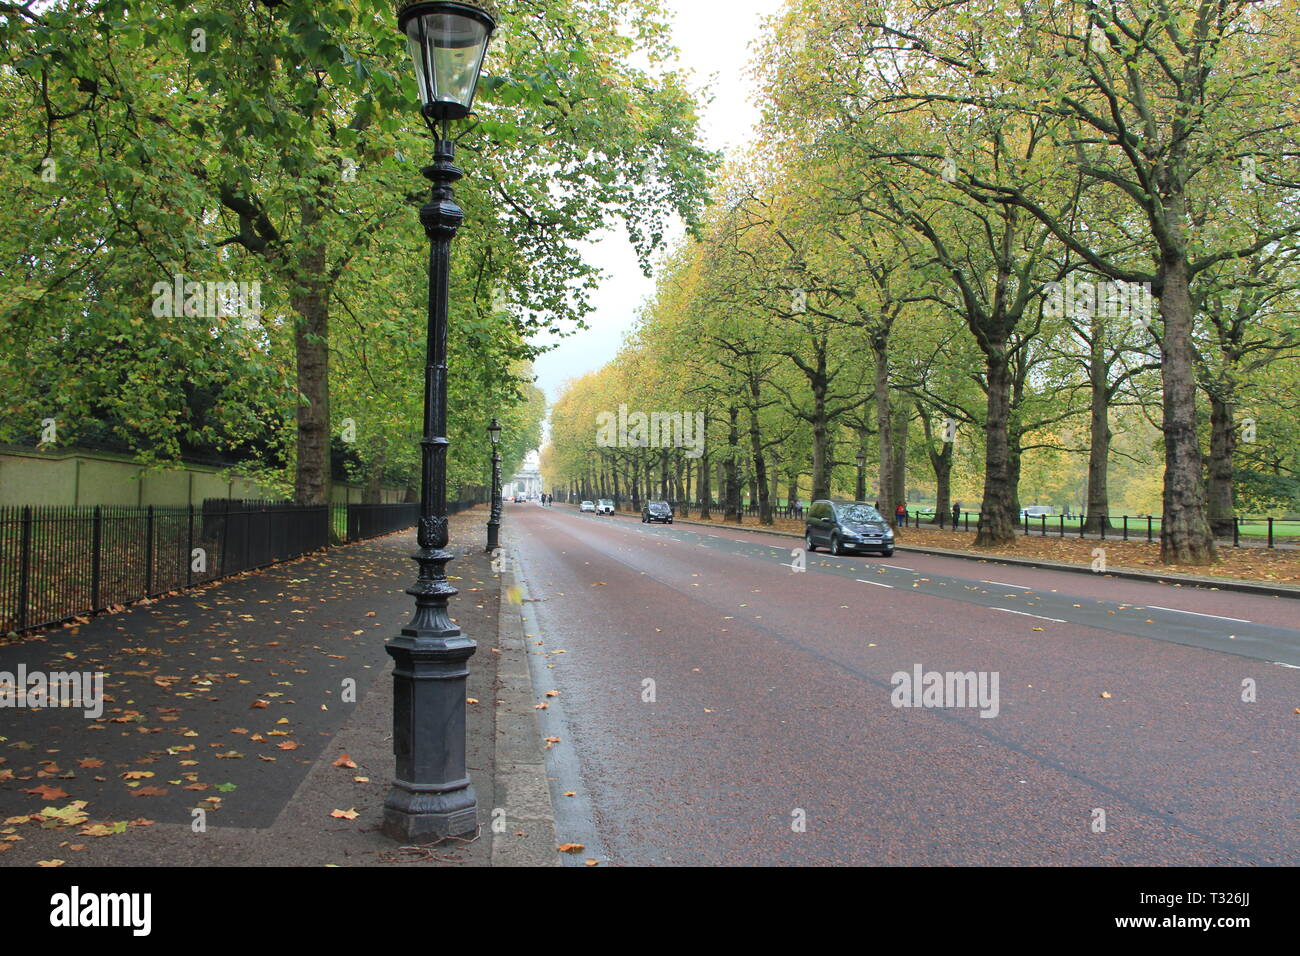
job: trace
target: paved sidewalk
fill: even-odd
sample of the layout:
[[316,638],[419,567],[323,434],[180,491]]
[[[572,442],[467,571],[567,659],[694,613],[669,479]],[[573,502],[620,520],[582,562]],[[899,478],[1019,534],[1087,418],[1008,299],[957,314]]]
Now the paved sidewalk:
[[[498,678],[501,584],[482,548],[483,512],[451,517],[453,561],[447,570],[461,593],[452,602],[452,615],[480,647],[470,662],[467,757],[479,802],[480,836],[424,848],[400,848],[379,832],[382,804],[393,773],[391,662],[383,646],[411,617],[412,599],[403,592],[415,575],[411,531],[327,550],[287,563],[0,647],[0,672],[104,671],[105,711],[95,720],[76,709],[14,708],[0,714],[0,867],[62,860],[64,865],[480,865],[551,861],[555,853],[548,805],[530,808],[528,824],[505,817],[509,839],[493,841],[493,810],[500,805],[497,777],[498,709],[529,709],[532,688]],[[536,728],[510,721],[514,789],[523,789],[515,764],[542,763]],[[207,829],[196,832],[194,809],[203,809]]]

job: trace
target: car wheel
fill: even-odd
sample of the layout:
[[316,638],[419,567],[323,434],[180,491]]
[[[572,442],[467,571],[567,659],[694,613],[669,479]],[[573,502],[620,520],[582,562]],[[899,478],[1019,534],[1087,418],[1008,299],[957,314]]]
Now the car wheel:
[[806,532],[805,539],[806,550],[809,552],[816,552],[816,547],[811,532]]
[[839,556],[844,553],[838,536],[833,534],[830,540],[830,553],[835,556]]
[[673,520],[672,519],[668,519],[667,524],[672,524],[673,522]]
[[882,556],[887,558],[892,557],[895,553],[893,549],[889,549],[881,552]]

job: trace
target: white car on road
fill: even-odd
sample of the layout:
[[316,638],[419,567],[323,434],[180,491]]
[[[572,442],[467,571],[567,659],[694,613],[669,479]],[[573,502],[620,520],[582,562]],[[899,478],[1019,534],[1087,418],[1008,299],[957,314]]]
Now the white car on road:
[[580,512],[585,513],[596,513],[596,507],[595,503],[589,500],[585,500],[580,503]]
[[600,499],[597,504],[596,509],[596,514],[611,515],[615,514],[615,507],[613,501],[608,499]]

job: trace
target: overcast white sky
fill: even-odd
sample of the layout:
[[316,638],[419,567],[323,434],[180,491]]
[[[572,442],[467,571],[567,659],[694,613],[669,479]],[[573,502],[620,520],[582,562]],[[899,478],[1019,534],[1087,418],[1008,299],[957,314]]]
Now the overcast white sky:
[[[759,115],[750,100],[750,89],[746,71],[750,43],[758,37],[762,19],[779,11],[783,0],[667,0],[674,17],[674,31],[682,66],[693,72],[695,89],[707,89],[714,98],[702,115],[703,144],[712,149],[725,149],[746,143]],[[643,277],[631,247],[621,230],[606,235],[583,250],[588,261],[606,271],[606,279],[591,298],[596,311],[589,318],[590,329],[564,340],[559,347],[536,360],[537,383],[551,403],[557,398],[565,382],[602,366],[616,354],[625,331],[632,325],[639,305],[653,293],[654,281]]]

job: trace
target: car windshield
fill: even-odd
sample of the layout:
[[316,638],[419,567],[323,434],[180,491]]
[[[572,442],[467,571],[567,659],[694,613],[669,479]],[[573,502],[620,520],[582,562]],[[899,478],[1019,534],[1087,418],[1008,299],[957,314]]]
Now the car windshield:
[[658,501],[654,502],[650,502],[648,505],[649,510],[654,511],[666,511],[669,507],[666,502]]
[[607,499],[601,499],[600,502],[601,505],[609,505],[613,502]]
[[878,522],[883,522],[883,518],[878,511],[870,505],[860,504],[852,504],[840,507],[840,516],[843,521],[859,523]]

